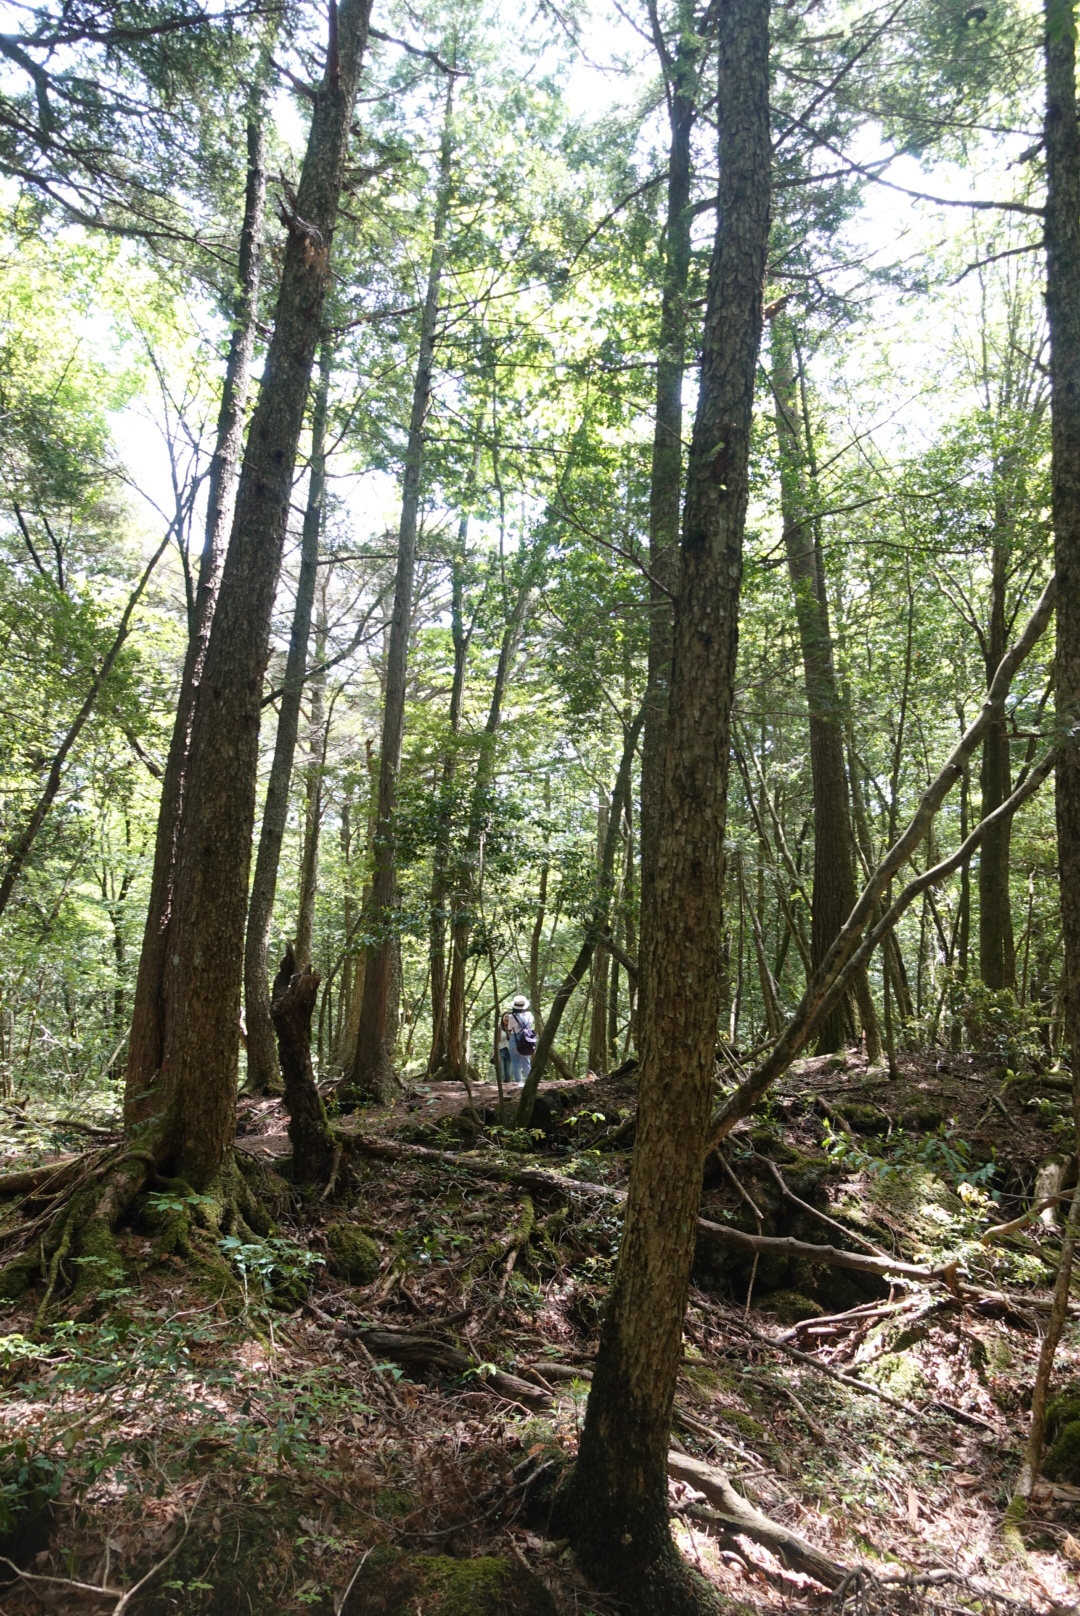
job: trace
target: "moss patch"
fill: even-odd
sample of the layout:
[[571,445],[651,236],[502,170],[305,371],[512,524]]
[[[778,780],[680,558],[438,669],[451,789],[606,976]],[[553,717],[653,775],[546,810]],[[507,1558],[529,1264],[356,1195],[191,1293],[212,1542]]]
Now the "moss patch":
[[331,1265],[334,1273],[351,1285],[360,1286],[369,1285],[378,1275],[382,1255],[375,1241],[354,1224],[336,1223],[326,1229],[326,1238],[331,1256]]
[[459,1561],[443,1556],[406,1555],[393,1550],[381,1550],[368,1559],[342,1608],[341,1616],[412,1616],[421,1609],[425,1616],[557,1616],[554,1601],[541,1582],[518,1563],[491,1556]]
[[907,1355],[900,1353],[887,1353],[875,1363],[865,1368],[865,1378],[872,1380],[881,1388],[888,1391],[895,1397],[910,1401],[926,1392],[927,1387],[919,1366]]

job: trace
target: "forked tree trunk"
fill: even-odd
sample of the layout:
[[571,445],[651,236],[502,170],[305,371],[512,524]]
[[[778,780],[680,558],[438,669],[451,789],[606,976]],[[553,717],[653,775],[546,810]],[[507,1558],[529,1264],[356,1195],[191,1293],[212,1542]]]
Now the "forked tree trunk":
[[273,755],[252,882],[245,941],[244,980],[247,1039],[247,1090],[254,1093],[279,1092],[281,1080],[271,1012],[268,954],[279,863],[288,814],[290,788],[306,670],[309,639],[318,570],[318,555],[325,500],[325,434],[332,352],[325,344],[321,352],[319,381],[312,418],[312,443],[307,504],[304,518],[296,596]]
[[[800,412],[790,320],[782,311],[772,320],[771,341],[775,419],[779,452],[784,542],[793,594],[802,657],[809,722],[813,802],[814,870],[811,904],[811,959],[814,970],[821,964],[855,903],[854,851],[844,753],[843,704],[835,669],[823,559],[817,522],[808,506],[807,465],[810,449]],[[817,1045],[819,1052],[833,1052],[851,1042],[856,1034],[851,999],[843,1000],[822,1028]],[[871,1060],[879,1054],[876,1019],[866,976],[863,972],[859,1002]]]
[[[666,255],[657,348],[655,417],[650,484],[649,541],[650,603],[648,647],[648,690],[642,742],[639,829],[640,881],[643,907],[648,900],[655,869],[662,800],[672,656],[672,608],[679,575],[679,534],[683,461],[683,395],[687,334],[687,289],[691,251],[691,139],[696,112],[697,78],[700,49],[692,0],[679,0],[677,11],[678,38],[672,54],[657,30],[654,42],[664,69],[667,87],[670,140],[665,238]],[[639,1005],[647,988],[644,961],[638,989]]]
[[453,78],[447,92],[431,253],[423,308],[404,473],[394,601],[389,638],[379,771],[378,808],[370,913],[376,938],[367,947],[355,1062],[341,1096],[347,1100],[392,1098],[400,1086],[394,1067],[390,1005],[395,937],[397,884],[395,826],[404,720],[408,651],[411,630],[416,546],[427,415],[430,406],[437,319],[451,189],[452,146],[450,117]]
[[244,927],[257,776],[259,723],[271,617],[285,534],[296,456],[330,269],[329,258],[371,0],[344,0],[339,11],[332,4],[325,73],[317,94],[295,208],[282,209],[288,231],[274,328],[239,484],[234,520],[193,720],[172,905],[168,919],[163,1034],[157,1065],[144,1045],[129,1064],[125,1112],[126,1133],[198,1189],[219,1182],[234,1139]]
[[768,0],[731,0],[717,11],[719,147],[718,226],[708,285],[698,405],[689,462],[675,633],[667,760],[656,874],[643,922],[640,954],[647,957],[650,984],[641,1015],[641,1061],[637,1133],[618,1267],[606,1313],[567,1514],[569,1530],[582,1567],[637,1612],[673,1616],[718,1606],[682,1563],[670,1537],[666,1460],[708,1125],[719,1001],[726,795],[754,386],[762,323],[762,294],[769,226],[770,168]]
[[165,1042],[165,1000],[169,938],[192,725],[220,585],[226,535],[241,447],[257,321],[266,187],[264,116],[260,98],[255,96],[247,121],[248,168],[244,215],[240,239],[235,316],[220,403],[215,446],[209,472],[204,541],[177,706],[159,804],[149,900],[136,981],[127,1068],[129,1088],[140,1091],[160,1068]]

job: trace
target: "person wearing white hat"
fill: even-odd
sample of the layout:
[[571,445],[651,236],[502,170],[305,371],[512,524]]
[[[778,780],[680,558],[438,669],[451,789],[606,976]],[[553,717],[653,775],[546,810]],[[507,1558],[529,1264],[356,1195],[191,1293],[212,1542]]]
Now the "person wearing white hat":
[[514,1083],[520,1086],[527,1080],[531,1070],[531,1059],[537,1048],[537,1039],[534,1020],[529,1008],[529,1001],[523,994],[513,998],[511,1009],[507,1019],[508,1025],[510,1057]]

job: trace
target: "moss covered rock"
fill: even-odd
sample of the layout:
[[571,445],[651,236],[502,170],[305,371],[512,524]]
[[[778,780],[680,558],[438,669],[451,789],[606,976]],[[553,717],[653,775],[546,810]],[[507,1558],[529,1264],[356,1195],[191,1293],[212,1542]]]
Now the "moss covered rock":
[[823,1316],[825,1310],[820,1304],[794,1290],[789,1289],[776,1292],[763,1301],[762,1306],[773,1314],[780,1323],[793,1324],[809,1319]]
[[1042,1466],[1043,1474],[1051,1481],[1074,1485],[1080,1484],[1080,1391],[1074,1385],[1050,1400],[1047,1410],[1046,1431],[1049,1446]]
[[890,1125],[889,1117],[882,1109],[874,1105],[851,1101],[847,1101],[836,1106],[835,1111],[846,1122],[853,1132],[866,1136],[875,1136],[887,1133]]
[[1069,1421],[1063,1425],[1057,1437],[1047,1452],[1043,1467],[1043,1473],[1051,1481],[1074,1485],[1080,1484],[1080,1417]]
[[491,1557],[458,1560],[443,1556],[408,1555],[386,1548],[369,1557],[341,1609],[341,1616],[413,1616],[420,1610],[427,1616],[556,1616],[556,1605],[542,1583],[521,1565],[507,1559]]
[[326,1238],[330,1253],[332,1270],[347,1283],[356,1286],[369,1285],[378,1275],[381,1259],[381,1253],[375,1241],[354,1224],[336,1223],[326,1229]]

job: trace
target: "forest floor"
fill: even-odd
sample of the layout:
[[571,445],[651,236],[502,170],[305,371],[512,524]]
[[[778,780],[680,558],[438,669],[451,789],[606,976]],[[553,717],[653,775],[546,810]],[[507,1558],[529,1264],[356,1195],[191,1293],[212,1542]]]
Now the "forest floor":
[[[615,1608],[589,1587],[522,1481],[576,1443],[618,1236],[618,1209],[478,1176],[543,1168],[600,1186],[625,1187],[632,1143],[635,1083],[621,1078],[544,1085],[533,1131],[498,1126],[494,1085],[473,1086],[473,1107],[458,1086],[413,1083],[398,1105],[341,1119],[341,1128],[393,1146],[426,1147],[391,1161],[359,1152],[331,1200],[296,1193],[276,1171],[288,1149],[278,1102],[242,1101],[240,1147],[253,1162],[280,1231],[271,1246],[227,1248],[238,1281],[214,1284],[137,1226],[121,1235],[125,1272],[110,1275],[94,1314],[33,1327],[36,1295],[0,1310],[0,1552],[31,1575],[0,1588],[5,1616],[107,1609],[156,1565],[132,1612],[338,1612],[354,1569],[375,1544],[461,1557],[489,1553],[527,1562],[566,1616],[614,1616]],[[1072,1611],[1080,1601],[1080,1475],[1059,1452],[1056,1483],[1041,1482],[1025,1528],[1026,1559],[1007,1548],[1000,1528],[1018,1463],[1060,1230],[1037,1223],[988,1248],[978,1236],[1028,1206],[1038,1165],[1072,1143],[1061,1077],[1011,1079],[989,1059],[926,1053],[903,1057],[898,1081],[852,1056],[803,1061],[789,1073],[765,1113],[737,1131],[708,1169],[701,1214],[714,1222],[930,1264],[953,1258],[984,1299],[958,1298],[942,1284],[907,1282],[702,1242],[694,1275],[677,1405],[676,1444],[725,1470],[740,1493],[846,1567],[955,1572],[957,1580],[921,1594],[863,1584],[861,1610]],[[673,1482],[676,1535],[685,1553],[733,1603],[763,1613],[838,1610],[827,1590],[744,1536],[716,1532],[681,1512],[697,1495]],[[79,1135],[10,1108],[0,1129],[0,1169],[48,1157]],[[1080,1318],[1068,1322],[1054,1387],[1080,1397]],[[342,1243],[341,1226],[375,1242]]]

